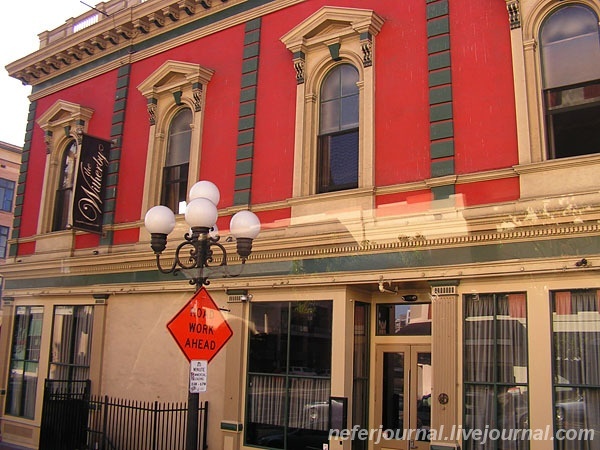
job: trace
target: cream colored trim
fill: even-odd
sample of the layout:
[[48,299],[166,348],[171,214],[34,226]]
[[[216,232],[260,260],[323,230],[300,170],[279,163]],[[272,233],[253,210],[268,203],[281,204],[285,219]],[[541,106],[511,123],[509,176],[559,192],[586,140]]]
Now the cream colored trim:
[[[302,73],[298,80],[296,103],[296,125],[294,163],[293,199],[300,199],[300,203],[291,200],[293,218],[305,216],[310,208],[311,214],[319,214],[331,210],[335,196],[315,196],[317,175],[317,137],[319,120],[318,101],[321,82],[329,71],[339,63],[351,63],[359,72],[359,124],[360,132],[358,190],[372,190],[374,185],[374,145],[375,139],[374,120],[375,102],[374,63],[374,38],[381,29],[384,20],[371,10],[325,6],[321,8],[283,36],[281,40],[294,55],[293,63],[301,68]],[[340,44],[339,61],[333,61],[328,46],[335,43]],[[370,209],[374,206],[372,197],[356,204],[362,209]],[[364,44],[370,47],[369,64],[365,63]],[[368,45],[361,40],[361,33],[370,35]],[[338,199],[344,198],[348,194],[340,193]],[[306,208],[302,207],[307,201],[311,203]],[[357,192],[358,199],[362,194]]]
[[[67,80],[55,84],[50,87],[38,91],[30,96],[30,101],[33,101],[108,72],[117,69],[123,65],[134,63],[221,31],[306,1],[307,0],[280,0],[239,14],[176,37],[145,50],[141,50],[77,76],[71,77]],[[10,76],[15,76],[36,61],[46,59],[63,48],[52,46],[53,51],[49,52],[50,48],[45,48],[29,56],[9,65]],[[153,29],[148,34],[140,35],[116,47],[115,50],[136,45],[144,40],[155,37],[160,34],[183,25],[191,20],[199,18],[194,17],[190,19],[181,19],[173,25],[166,26],[161,29]],[[51,72],[52,78],[80,66],[82,64],[72,64],[59,70]],[[51,77],[45,77],[37,82],[30,84],[35,85],[47,81]],[[84,59],[86,64],[98,57],[104,57],[106,54],[100,54],[95,58]],[[222,3],[226,8],[235,5],[231,0],[227,3]],[[93,25],[89,30],[97,32]],[[84,39],[84,35],[75,35]],[[243,0],[237,3],[247,2]]]
[[[79,157],[81,138],[82,134],[86,132],[91,118],[94,112],[92,109],[70,102],[59,100],[39,116],[37,123],[44,132],[47,149],[47,153],[42,191],[42,200],[39,212],[37,228],[37,234],[51,232],[55,200],[55,194],[59,179],[63,152],[67,150],[67,145],[73,138],[77,143],[77,152],[75,158],[75,168]],[[72,242],[68,240],[54,249],[70,250]]]
[[[207,86],[214,72],[197,64],[169,60],[164,63],[136,87],[147,98],[151,123],[149,132],[144,189],[141,213],[143,217],[148,209],[155,205],[159,204],[162,185],[162,170],[166,156],[166,138],[170,123],[176,113],[185,105],[192,111],[193,121],[190,125],[192,131],[188,179],[188,191],[195,182],[199,170],[201,157],[203,113]],[[177,105],[173,94],[181,91],[181,104]]]
[[[576,0],[568,2],[559,2],[555,0],[520,0],[521,22],[523,27],[511,31],[511,39],[513,59],[513,72],[515,88],[518,139],[519,145],[519,161],[521,165],[540,162],[546,160],[546,139],[542,90],[541,60],[537,42],[540,29],[544,19],[556,9],[569,4],[579,4],[588,6],[600,16],[600,0]],[[527,133],[529,133],[529,146],[526,141]],[[570,192],[565,188],[564,193]]]

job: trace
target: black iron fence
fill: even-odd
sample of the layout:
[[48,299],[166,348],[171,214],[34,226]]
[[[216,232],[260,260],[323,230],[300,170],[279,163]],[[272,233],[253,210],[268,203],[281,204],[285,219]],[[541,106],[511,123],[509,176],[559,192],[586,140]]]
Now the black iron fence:
[[[69,382],[53,380],[46,380],[39,450],[181,450],[185,449],[187,407],[186,402],[172,403],[146,402],[117,399],[106,396],[89,396],[89,381],[81,382]],[[200,450],[207,450],[207,436],[208,402],[200,402],[199,409],[198,441]]]

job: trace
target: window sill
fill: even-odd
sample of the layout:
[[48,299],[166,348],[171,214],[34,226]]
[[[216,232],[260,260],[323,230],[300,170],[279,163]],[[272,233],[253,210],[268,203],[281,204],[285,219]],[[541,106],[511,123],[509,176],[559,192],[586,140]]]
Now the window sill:
[[598,187],[597,177],[600,170],[600,154],[588,155],[557,159],[515,166],[514,170],[520,176],[521,198],[547,197],[597,191]]

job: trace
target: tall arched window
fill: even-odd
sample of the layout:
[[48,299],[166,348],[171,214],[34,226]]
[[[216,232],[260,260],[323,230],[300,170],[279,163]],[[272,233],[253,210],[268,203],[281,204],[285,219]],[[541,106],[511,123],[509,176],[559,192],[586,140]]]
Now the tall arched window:
[[192,112],[188,107],[177,112],[170,124],[167,139],[167,151],[165,165],[163,169],[163,182],[161,198],[161,204],[167,206],[177,213],[181,214],[185,210],[187,191],[191,140],[192,130],[190,125],[192,124]]
[[323,82],[320,93],[320,116],[318,142],[317,192],[321,193],[354,188],[358,187],[359,159],[359,91],[357,84],[359,78],[359,74],[356,68],[349,64],[342,64],[335,67],[328,73]]
[[600,39],[598,17],[592,10],[583,5],[571,4],[556,10],[543,23],[540,34],[544,96],[549,158],[559,158],[600,153]]
[[75,140],[71,140],[67,145],[62,155],[61,162],[61,167],[55,199],[52,231],[58,231],[66,229],[69,222],[71,205],[73,193],[73,188],[75,169],[75,157],[77,150],[77,144]]

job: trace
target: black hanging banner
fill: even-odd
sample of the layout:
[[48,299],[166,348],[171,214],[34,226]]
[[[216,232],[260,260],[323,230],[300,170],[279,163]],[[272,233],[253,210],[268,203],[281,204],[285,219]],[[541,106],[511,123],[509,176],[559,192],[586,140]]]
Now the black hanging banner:
[[108,158],[111,145],[110,141],[104,140],[84,134],[82,138],[82,142],[76,179],[75,194],[73,205],[73,228],[80,230],[97,233],[101,233],[104,209],[104,197],[109,163]]

